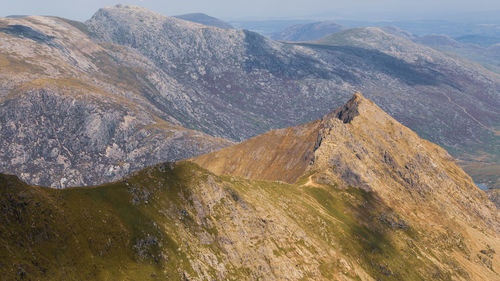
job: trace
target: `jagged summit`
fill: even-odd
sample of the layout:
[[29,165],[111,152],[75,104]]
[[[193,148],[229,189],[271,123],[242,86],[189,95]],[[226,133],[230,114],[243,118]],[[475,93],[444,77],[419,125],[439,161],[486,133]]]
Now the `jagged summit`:
[[[217,174],[231,174],[255,179],[276,180],[292,183],[302,176],[307,169],[312,169],[311,165],[316,162],[316,166],[323,162],[328,163],[329,155],[325,155],[319,148],[324,145],[324,140],[328,139],[330,134],[335,135],[341,132],[354,138],[353,131],[359,128],[369,131],[386,130],[379,133],[383,135],[384,131],[396,130],[391,127],[404,127],[386,113],[370,100],[366,99],[361,93],[357,92],[344,105],[325,115],[322,119],[294,127],[269,131],[239,144],[192,159],[193,161]],[[406,133],[413,137],[417,135],[405,127]],[[372,134],[368,131],[367,135]],[[387,136],[379,136],[383,138]]]
[[[398,207],[404,208],[404,201],[420,202],[430,193],[434,199],[454,201],[462,212],[468,213],[485,207],[475,203],[485,200],[485,194],[479,190],[468,175],[456,166],[453,159],[445,150],[434,144],[420,138],[417,134],[401,124],[386,113],[371,101],[356,93],[348,102],[320,120],[295,127],[271,131],[234,146],[194,158],[193,161],[217,174],[230,174],[254,179],[277,180],[293,183],[308,174],[312,182],[339,186],[345,188],[353,186],[377,193]],[[493,229],[500,230],[499,222],[488,221]],[[479,201],[468,201],[467,196],[477,197]],[[457,194],[456,187],[461,190]]]
[[333,115],[344,122],[345,123],[350,123],[358,114],[359,116],[359,107],[362,102],[366,102],[369,101],[365,99],[362,94],[358,92],[354,94],[352,98],[344,105],[340,107],[333,112],[326,116],[332,117],[330,116]]

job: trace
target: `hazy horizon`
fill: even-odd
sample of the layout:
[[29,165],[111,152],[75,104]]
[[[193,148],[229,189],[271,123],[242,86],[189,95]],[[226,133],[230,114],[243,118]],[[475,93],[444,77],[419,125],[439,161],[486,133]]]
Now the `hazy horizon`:
[[166,3],[160,0],[104,1],[91,0],[74,2],[61,0],[42,1],[28,0],[20,1],[0,0],[3,8],[1,16],[18,15],[44,15],[57,16],[75,20],[84,21],[88,19],[100,8],[108,6],[113,6],[119,3],[140,6],[144,7],[168,16],[199,12],[226,20],[290,19],[322,19],[335,18],[357,20],[401,20],[405,19],[418,20],[435,20],[440,19],[469,20],[480,19],[486,21],[496,18],[495,10],[500,10],[500,2],[490,0],[464,1],[443,0],[438,3],[430,0],[422,0],[418,2],[403,0],[357,0],[353,1],[343,0],[338,1],[316,0],[305,1],[295,0],[286,1],[282,0],[274,1],[261,0],[247,1],[239,1],[219,0],[215,1],[187,0],[180,3]]

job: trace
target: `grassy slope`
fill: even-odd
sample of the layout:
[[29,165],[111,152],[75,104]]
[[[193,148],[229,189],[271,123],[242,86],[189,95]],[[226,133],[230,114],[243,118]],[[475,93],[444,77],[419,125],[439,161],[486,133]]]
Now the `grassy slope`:
[[[305,177],[293,185],[264,181],[250,181],[227,176],[216,177],[192,163],[182,162],[171,169],[171,164],[160,165],[144,170],[121,182],[90,188],[59,190],[28,186],[11,176],[0,176],[0,273],[7,281],[19,278],[46,280],[150,280],[170,278],[177,280],[186,275],[194,279],[221,278],[216,269],[197,271],[191,266],[197,262],[195,248],[200,247],[214,254],[219,262],[225,261],[225,252],[219,241],[205,246],[185,238],[184,230],[190,233],[204,233],[212,237],[220,238],[219,232],[228,231],[222,222],[230,210],[226,200],[245,202],[252,208],[261,207],[267,210],[286,213],[290,227],[303,230],[313,242],[309,244],[300,239],[286,247],[274,241],[273,257],[266,258],[296,257],[304,264],[312,262],[300,254],[306,250],[314,254],[323,251],[338,252],[348,260],[347,264],[330,254],[313,257],[319,264],[320,277],[305,271],[304,280],[337,279],[339,274],[358,280],[363,273],[355,268],[361,268],[377,280],[449,280],[468,276],[448,254],[454,247],[445,250],[437,246],[422,255],[421,250],[428,245],[420,234],[372,194],[353,188],[341,190],[331,186],[307,186]],[[217,184],[225,186],[226,197],[214,207],[215,212],[208,217],[210,228],[194,219],[199,209],[195,208],[192,195],[198,191],[197,185],[207,182],[207,177],[214,177]],[[225,277],[232,280],[253,279],[258,269],[226,265]],[[441,266],[434,264],[430,259],[436,259]],[[246,253],[253,253],[249,245]],[[264,212],[261,217],[271,214]]]

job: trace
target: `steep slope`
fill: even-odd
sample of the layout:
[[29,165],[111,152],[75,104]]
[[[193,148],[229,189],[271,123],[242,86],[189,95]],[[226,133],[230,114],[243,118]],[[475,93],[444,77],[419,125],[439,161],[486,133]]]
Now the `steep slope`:
[[[159,162],[177,160],[194,156],[228,145],[229,141],[214,138],[202,133],[182,128],[176,119],[155,108],[147,97],[159,95],[157,89],[145,82],[145,75],[159,71],[152,64],[132,50],[119,46],[97,44],[88,37],[84,25],[57,18],[43,17],[0,18],[0,160],[0,172],[14,173],[30,183],[55,187],[61,187],[98,184],[119,179],[131,172]],[[170,83],[172,91],[178,87]]]
[[191,14],[187,14],[175,16],[177,18],[197,23],[209,26],[228,29],[232,29],[235,28],[228,23],[216,18],[207,15],[202,13],[189,13]]
[[315,143],[317,139],[320,124],[317,120],[307,124],[289,128],[274,130],[250,139],[244,142],[221,150],[216,152],[203,155],[192,160],[201,166],[217,174],[227,174],[261,180],[281,181],[292,183],[296,181],[302,175],[312,159]]
[[325,36],[339,31],[345,29],[345,27],[335,22],[331,21],[321,21],[323,22],[318,22],[303,24],[294,25],[274,34],[270,37],[275,40],[302,42],[305,41],[312,41],[321,38]]
[[[454,155],[471,161],[483,154],[489,154],[489,162],[498,162],[498,130],[500,122],[500,76],[474,64],[373,28],[342,31],[333,34],[332,40],[315,43],[288,44],[272,41],[252,32],[237,30],[224,30],[188,23],[133,6],[101,8],[86,24],[98,40],[120,44],[133,48],[151,60],[165,74],[184,86],[184,93],[172,92],[156,101],[182,105],[175,109],[185,127],[201,130],[212,135],[238,140],[243,140],[273,128],[283,128],[316,119],[338,106],[354,91],[361,91],[399,121],[416,131],[425,138],[444,146]],[[494,175],[477,179],[481,182],[489,182]],[[173,116],[173,109],[163,106],[163,110]],[[156,80],[161,81],[161,74]]]
[[[444,150],[418,137],[360,95],[356,95],[350,102],[319,121],[286,130],[274,131],[238,146],[249,154],[233,157],[252,159],[266,167],[280,169],[256,151],[262,149],[275,156],[279,165],[286,163],[278,157],[293,159],[288,163],[296,163],[300,157],[283,150],[294,146],[299,154],[305,151],[299,143],[311,143],[314,153],[307,165],[300,167],[305,173],[292,184],[246,179],[229,175],[217,176],[191,162],[167,163],[148,168],[115,183],[95,187],[58,190],[28,186],[12,176],[0,175],[0,272],[5,279],[66,280],[70,279],[89,280],[117,279],[122,280],[258,280],[498,280],[500,271],[498,259],[500,222],[498,212],[466,174],[454,165],[452,160]],[[283,181],[299,169],[281,170]],[[251,167],[246,160],[237,163]],[[310,139],[313,130],[318,138]],[[226,150],[220,154],[230,157]],[[258,173],[249,176],[260,178]]]

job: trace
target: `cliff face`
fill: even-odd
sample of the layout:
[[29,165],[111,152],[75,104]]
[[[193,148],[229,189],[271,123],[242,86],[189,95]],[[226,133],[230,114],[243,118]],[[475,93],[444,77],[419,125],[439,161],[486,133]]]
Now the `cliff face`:
[[[118,182],[92,187],[59,190],[27,185],[14,176],[0,175],[0,273],[5,279],[68,280],[105,280],[114,279],[161,280],[165,279],[216,280],[490,280],[499,279],[500,221],[498,211],[444,150],[422,139],[390,117],[372,102],[357,94],[347,103],[319,121],[287,129],[273,131],[232,147],[187,161],[161,164],[139,171]],[[197,162],[219,174],[215,174],[192,162]]]

